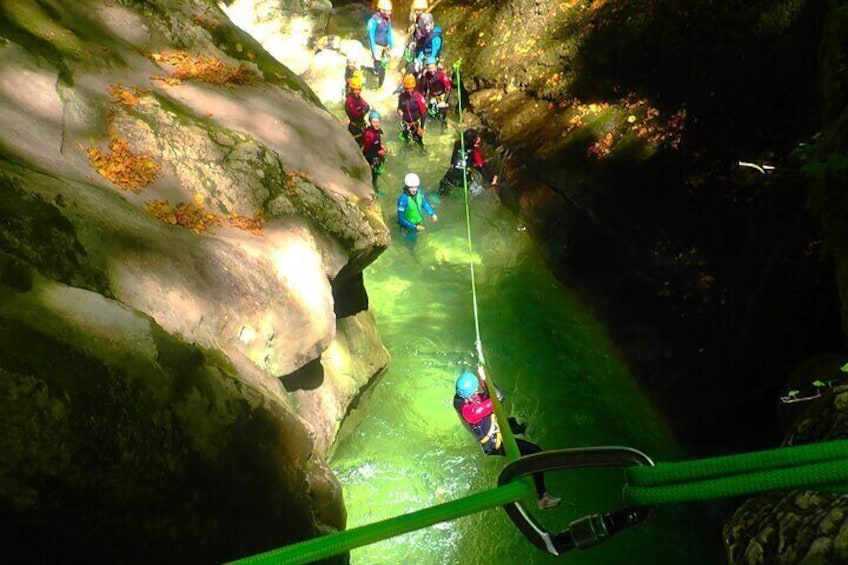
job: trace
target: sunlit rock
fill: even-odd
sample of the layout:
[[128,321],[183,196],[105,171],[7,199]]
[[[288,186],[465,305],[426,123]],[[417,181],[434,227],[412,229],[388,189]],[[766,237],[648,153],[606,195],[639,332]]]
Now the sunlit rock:
[[[364,302],[344,299],[346,286],[362,285],[357,276],[390,242],[370,182],[370,171],[355,143],[300,79],[232,25],[218,8],[204,1],[110,2],[87,0],[79,3],[23,1],[2,6],[0,15],[18,31],[0,42],[0,217],[0,364],[3,400],[16,405],[15,419],[31,420],[44,443],[31,447],[53,455],[26,469],[27,443],[18,441],[0,454],[3,484],[25,485],[23,499],[8,488],[0,493],[4,505],[28,513],[21,526],[21,546],[35,547],[36,531],[55,539],[49,507],[70,513],[55,552],[84,550],[95,561],[116,561],[110,539],[127,539],[138,562],[178,560],[224,561],[345,525],[339,488],[321,460],[350,401],[389,361]],[[313,362],[325,362],[329,367],[318,391],[322,403],[299,402],[286,388],[287,377]],[[90,512],[116,519],[105,528],[73,535],[88,515],[77,507],[62,508],[63,498],[84,500],[92,486],[77,481],[92,464],[91,484],[102,483]],[[39,391],[61,421],[85,422],[51,437],[32,403],[14,403],[18,389]],[[326,22],[330,2],[323,2],[299,26],[301,39]],[[84,431],[104,455],[75,451]],[[161,524],[143,512],[133,521],[133,508],[148,499]],[[43,476],[57,482],[50,493],[39,489]],[[136,475],[122,477],[137,462]],[[122,490],[123,481],[142,481]],[[124,450],[124,441],[142,441]]]
[[323,35],[328,23],[332,6],[330,0],[319,0],[310,2],[277,0],[235,0],[228,7],[225,3],[222,7],[233,22],[256,38],[275,58],[298,74],[306,70],[313,41]]

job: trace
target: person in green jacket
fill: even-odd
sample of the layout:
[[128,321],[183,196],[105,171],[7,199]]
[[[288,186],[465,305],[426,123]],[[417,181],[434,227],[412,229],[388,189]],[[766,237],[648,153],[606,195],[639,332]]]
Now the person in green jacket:
[[438,217],[435,211],[423,193],[419,191],[420,179],[416,173],[408,173],[404,179],[404,189],[397,202],[398,221],[402,231],[410,241],[414,241],[418,232],[424,231],[423,219],[425,213],[430,216],[433,222],[438,222]]

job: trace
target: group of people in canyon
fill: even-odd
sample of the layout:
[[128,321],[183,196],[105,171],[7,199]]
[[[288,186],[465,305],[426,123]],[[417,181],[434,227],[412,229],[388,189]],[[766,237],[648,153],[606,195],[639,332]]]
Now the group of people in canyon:
[[[406,147],[412,141],[423,151],[425,130],[429,118],[446,128],[450,96],[454,88],[453,82],[441,65],[442,37],[440,26],[436,25],[426,0],[413,0],[409,21],[408,38],[400,68],[403,74],[398,89],[397,117],[400,123],[399,138]],[[365,79],[355,60],[349,58],[345,73],[345,111],[348,118],[348,130],[360,146],[372,172],[372,182],[379,195],[378,181],[388,152],[383,136],[382,117],[362,96]],[[455,142],[450,158],[450,165],[439,185],[439,195],[446,196],[455,188],[463,186],[468,173],[474,172],[471,185],[472,193],[482,189],[481,180],[496,185],[499,177],[487,165],[481,146],[481,137],[476,129],[468,129]],[[391,0],[378,0],[375,11],[366,26],[373,67],[369,69],[382,87],[387,69],[392,58],[393,43],[391,22],[392,6]],[[414,242],[417,233],[424,230],[423,219],[425,214],[437,219],[431,204],[419,189],[420,179],[416,173],[406,174],[403,190],[397,202],[398,222],[404,235]]]
[[[399,138],[406,147],[412,140],[423,152],[425,128],[429,117],[446,129],[449,99],[455,85],[441,65],[442,33],[428,9],[428,0],[414,0],[411,7],[407,42],[399,69],[402,75],[398,89],[397,115],[400,122]],[[453,405],[463,424],[479,443],[486,455],[504,455],[503,436],[495,414],[484,372],[480,369],[480,377],[466,370],[457,378]],[[382,116],[361,97],[365,80],[353,59],[349,58],[345,74],[346,89],[345,110],[349,121],[348,130],[360,146],[372,170],[372,179],[375,189],[387,154],[381,123]],[[473,193],[483,189],[480,180],[497,185],[498,176],[487,164],[481,146],[481,136],[476,129],[468,128],[456,139],[451,153],[449,167],[439,184],[438,193],[444,197],[473,179],[469,189]],[[405,174],[402,192],[397,201],[397,218],[401,231],[408,242],[414,243],[418,233],[424,230],[424,218],[428,215],[433,222],[438,222],[437,212],[422,190],[420,177],[415,171]],[[392,4],[390,0],[380,0],[366,27],[373,66],[369,70],[377,79],[378,89],[383,86],[394,49],[391,24]],[[544,478],[541,474],[534,477],[539,509],[556,507],[561,499],[546,492]],[[541,452],[540,446],[524,439],[515,438],[521,455]],[[526,426],[521,425],[512,417],[507,421],[513,434],[522,434]]]

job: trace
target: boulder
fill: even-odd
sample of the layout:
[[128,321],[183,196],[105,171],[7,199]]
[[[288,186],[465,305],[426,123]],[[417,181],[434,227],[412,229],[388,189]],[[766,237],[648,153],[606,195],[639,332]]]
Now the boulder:
[[[16,405],[7,429],[26,429],[24,436],[9,434],[0,459],[0,505],[14,512],[7,554],[70,555],[84,551],[93,561],[224,561],[345,526],[340,488],[322,459],[350,402],[389,362],[368,310],[360,272],[386,248],[390,239],[370,183],[370,171],[356,144],[299,77],[273,59],[256,41],[237,29],[215,5],[201,0],[41,2],[27,0],[0,7],[6,33],[0,41],[0,328],[0,391],[5,405]],[[299,373],[316,362],[328,368],[310,397],[296,386]],[[329,12],[327,3],[314,3],[316,14]],[[38,542],[58,538],[54,550]]]

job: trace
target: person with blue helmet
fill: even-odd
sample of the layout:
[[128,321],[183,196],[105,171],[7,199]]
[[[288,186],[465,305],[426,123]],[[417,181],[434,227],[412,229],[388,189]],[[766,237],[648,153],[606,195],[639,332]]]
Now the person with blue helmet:
[[[456,391],[453,401],[454,407],[464,425],[478,441],[485,455],[505,455],[502,440],[502,434],[494,413],[493,402],[489,394],[484,371],[480,368],[481,378],[469,371],[465,371],[457,378],[455,386]],[[546,490],[543,473],[533,475],[534,484],[537,494],[537,502],[540,509],[549,509],[558,505],[561,499],[550,494]],[[525,439],[514,438],[522,455],[542,452],[541,447]],[[510,416],[507,421],[513,434],[523,434],[526,427]],[[499,399],[501,394],[497,390]]]
[[381,116],[377,110],[372,110],[369,114],[369,125],[365,129],[363,135],[363,154],[371,167],[372,175],[372,185],[378,193],[380,192],[377,188],[377,180],[379,175],[383,174],[383,165],[387,150],[382,141]]
[[425,213],[431,216],[432,222],[438,222],[437,214],[427,199],[419,189],[420,179],[416,173],[408,173],[404,179],[404,189],[397,202],[398,221],[404,234],[410,243],[415,243],[417,233],[424,230],[423,217]]
[[377,10],[367,22],[366,27],[371,54],[374,62],[373,72],[378,78],[378,87],[382,87],[385,77],[385,69],[390,59],[393,46],[391,15],[392,11],[392,4],[390,0],[378,0],[377,5]]
[[409,22],[409,26],[407,30],[407,42],[404,49],[404,55],[400,64],[399,69],[404,75],[410,72],[414,72],[413,64],[417,43],[424,38],[423,27],[418,24],[421,17],[428,9],[428,0],[413,0],[410,10]]

